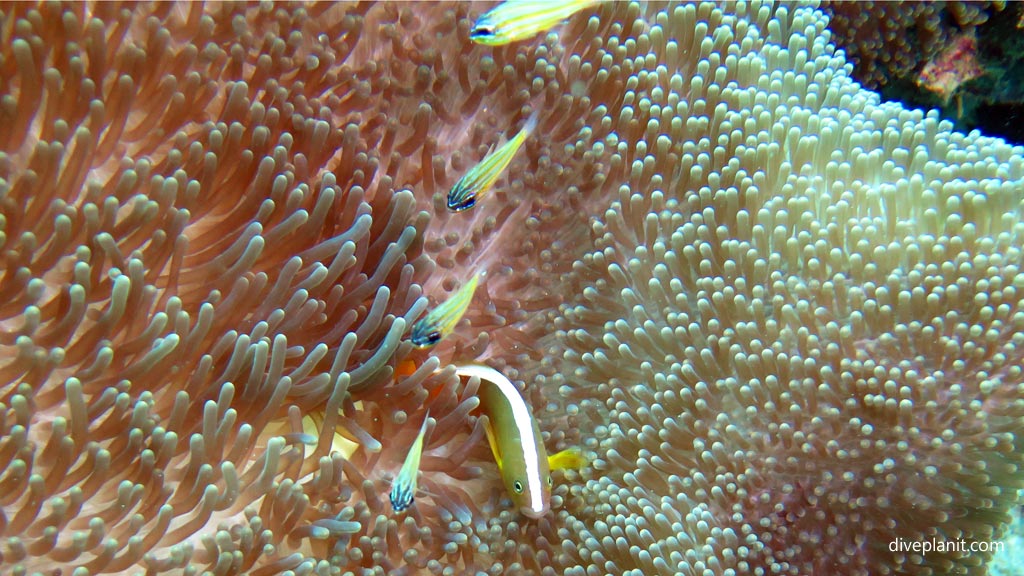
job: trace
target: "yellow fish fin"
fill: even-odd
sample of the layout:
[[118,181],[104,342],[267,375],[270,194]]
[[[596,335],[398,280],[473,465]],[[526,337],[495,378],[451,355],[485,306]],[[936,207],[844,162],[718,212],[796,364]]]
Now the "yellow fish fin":
[[588,463],[587,459],[579,448],[570,448],[551,455],[548,458],[549,468],[552,470],[575,469],[579,469],[583,467]]
[[498,467],[499,473],[500,475],[502,472],[502,459],[501,454],[492,426],[489,421],[485,426],[485,431],[489,444]]

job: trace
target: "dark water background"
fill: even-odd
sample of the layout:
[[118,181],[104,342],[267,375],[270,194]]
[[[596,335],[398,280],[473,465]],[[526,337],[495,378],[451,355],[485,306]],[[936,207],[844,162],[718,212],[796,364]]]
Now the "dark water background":
[[[821,7],[832,16],[833,39],[854,64],[854,77],[865,86],[881,93],[885,99],[903,102],[905,106],[927,109],[937,108],[962,131],[978,129],[988,136],[998,136],[1017,144],[1024,144],[1024,1],[1002,2],[854,2],[825,0]],[[921,73],[929,63],[944,56],[943,51],[962,36],[974,37],[977,49],[961,58],[973,57],[983,73],[962,83],[945,99],[921,83]]]

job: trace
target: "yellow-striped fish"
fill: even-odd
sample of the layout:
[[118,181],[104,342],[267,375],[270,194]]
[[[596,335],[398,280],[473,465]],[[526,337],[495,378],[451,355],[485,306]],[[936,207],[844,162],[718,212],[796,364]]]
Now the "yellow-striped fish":
[[522,396],[513,383],[495,369],[480,365],[456,366],[456,373],[461,377],[478,377],[480,381],[479,395],[482,410],[488,417],[489,421],[485,431],[504,484],[516,505],[525,516],[538,519],[549,511],[552,483],[551,470],[581,467],[587,462],[578,449],[572,448],[548,457],[538,425]]
[[399,473],[393,483],[389,496],[394,512],[401,512],[407,509],[413,503],[417,489],[417,479],[429,414],[428,410],[420,430],[409,451]]
[[529,38],[552,27],[569,18],[577,12],[596,4],[602,0],[508,0],[479,17],[470,32],[470,38],[477,43],[487,45],[502,45]]
[[510,140],[489,154],[461,178],[451,189],[447,198],[447,208],[454,212],[460,212],[473,208],[491,188],[499,176],[509,164],[516,153],[537,124],[538,112],[534,112],[521,130]]
[[431,347],[452,332],[454,328],[466,311],[478,285],[482,273],[477,273],[452,296],[447,300],[432,310],[424,317],[414,324],[410,336],[410,340],[414,346],[421,348]]

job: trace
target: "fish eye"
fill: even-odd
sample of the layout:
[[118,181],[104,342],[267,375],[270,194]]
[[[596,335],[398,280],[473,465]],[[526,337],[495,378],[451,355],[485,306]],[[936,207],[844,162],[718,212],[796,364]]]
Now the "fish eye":
[[547,479],[547,483],[549,487],[553,485],[552,477],[548,475]]
[[516,480],[513,486],[514,490],[517,494],[521,494],[523,491],[523,485],[520,481]]
[[491,24],[483,22],[478,22],[470,32],[471,38],[486,38],[494,36],[495,32],[495,27]]
[[435,330],[425,334],[419,333],[414,332],[410,339],[413,345],[419,348],[424,348],[432,346],[438,343],[441,339],[441,334],[439,331]]

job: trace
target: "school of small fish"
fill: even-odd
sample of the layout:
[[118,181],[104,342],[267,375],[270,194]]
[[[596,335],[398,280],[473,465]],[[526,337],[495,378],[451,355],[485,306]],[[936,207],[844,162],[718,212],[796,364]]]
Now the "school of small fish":
[[[536,519],[549,513],[552,483],[551,470],[582,468],[587,461],[578,448],[571,448],[549,456],[543,443],[541,431],[527,403],[515,385],[499,371],[483,365],[456,366],[456,373],[460,378],[477,379],[479,384],[480,412],[488,417],[484,430],[501,478],[514,504],[524,516]],[[477,44],[498,46],[530,38],[563,22],[578,12],[604,0],[509,0],[480,15],[470,32],[470,39]],[[539,111],[535,111],[518,132],[500,146],[493,146],[490,152],[456,182],[447,195],[447,209],[456,214],[472,209],[482,202],[527,139],[537,127]],[[415,348],[426,349],[432,347],[451,334],[466,312],[485,271],[478,271],[450,297],[433,309],[413,325],[408,339]],[[393,481],[389,496],[394,512],[401,513],[414,504],[419,470],[429,418],[428,412],[399,472]]]

